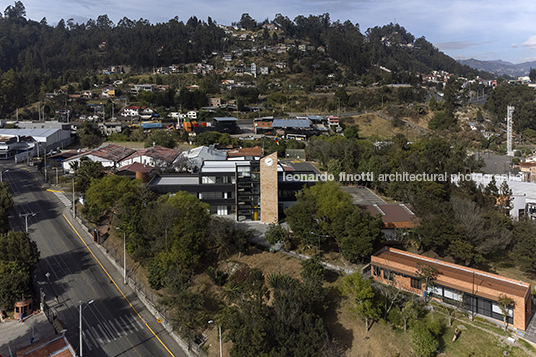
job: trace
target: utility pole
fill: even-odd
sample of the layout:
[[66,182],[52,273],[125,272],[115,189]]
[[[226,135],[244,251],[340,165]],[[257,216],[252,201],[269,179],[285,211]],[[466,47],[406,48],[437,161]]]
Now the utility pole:
[[32,217],[36,215],[35,213],[31,212],[25,212],[27,213],[19,214],[20,217],[25,217],[25,220],[26,232],[28,232],[28,216],[32,216]]
[[4,170],[4,168],[1,168],[0,171],[0,183],[3,183],[3,174],[8,172],[9,171],[8,169]]
[[124,254],[124,270],[123,274],[124,280],[124,284],[127,285],[127,281],[126,266],[126,234],[124,231],[124,242],[123,246]]
[[44,171],[45,169],[44,177],[45,183],[47,180],[47,170],[46,155],[46,150],[45,148],[44,157]]
[[[80,353],[80,357],[83,357],[83,342],[82,335],[83,337],[82,325],[82,321],[83,301],[80,301],[79,316],[79,335]],[[94,300],[88,301],[85,307],[89,306],[90,304],[94,302]]]
[[72,181],[72,208],[73,218],[76,218],[75,198],[75,183],[74,176],[73,174]]

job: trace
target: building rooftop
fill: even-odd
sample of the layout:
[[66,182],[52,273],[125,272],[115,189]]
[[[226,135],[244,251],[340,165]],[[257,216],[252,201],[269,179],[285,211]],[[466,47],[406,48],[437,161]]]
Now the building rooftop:
[[62,334],[63,335],[52,337],[41,342],[36,342],[28,346],[18,349],[16,353],[16,357],[47,357],[51,356],[58,357],[72,357],[77,356],[73,348],[68,341],[66,337]]
[[227,153],[227,157],[230,158],[249,156],[253,156],[258,157],[262,156],[262,148],[258,146],[254,146],[256,147],[248,148],[238,148],[230,150]]
[[214,120],[220,122],[232,122],[230,121],[236,122],[238,119],[234,117],[214,117]]
[[178,150],[171,149],[157,145],[156,146],[143,149],[137,150],[120,161],[128,160],[136,157],[145,156],[150,157],[156,160],[164,161],[168,163],[172,163],[180,154]]
[[272,123],[272,128],[309,128],[310,126],[310,120],[308,119],[274,119]]
[[80,153],[76,156],[74,156],[66,160],[74,159],[85,156],[92,155],[111,161],[116,162],[122,161],[126,157],[134,153],[135,150],[113,144],[108,144],[108,145]]
[[138,162],[135,162],[132,164],[121,167],[118,171],[119,172],[125,171],[134,172],[148,173],[155,169],[149,165],[145,165]]
[[415,226],[418,220],[418,219],[411,210],[411,206],[408,204],[374,204],[370,205],[360,205],[359,207],[370,212],[374,216],[380,214],[386,228],[411,228]]

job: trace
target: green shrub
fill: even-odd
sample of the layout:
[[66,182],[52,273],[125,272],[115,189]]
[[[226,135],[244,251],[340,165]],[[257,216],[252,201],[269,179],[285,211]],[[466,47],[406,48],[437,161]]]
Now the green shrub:
[[392,324],[396,326],[399,326],[401,323],[401,315],[400,310],[398,307],[394,307],[396,308],[391,309],[388,314],[388,321]]

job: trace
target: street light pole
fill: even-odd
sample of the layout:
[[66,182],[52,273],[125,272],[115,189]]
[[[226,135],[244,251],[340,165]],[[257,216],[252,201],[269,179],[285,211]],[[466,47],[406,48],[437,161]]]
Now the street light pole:
[[25,223],[26,229],[25,231],[28,232],[28,216],[35,216],[36,214],[32,212],[25,212],[27,213],[19,214],[19,217],[23,217],[24,215],[25,219]]
[[0,183],[3,183],[3,174],[8,172],[10,170],[4,170],[3,168],[1,169],[0,170]]
[[[222,341],[221,328],[221,324],[218,324],[219,336],[220,355],[220,357],[224,356],[222,354]],[[208,323],[211,324],[215,322],[213,320],[209,320]]]
[[221,324],[218,325],[219,329],[219,336],[220,352],[220,357],[224,356],[222,354],[222,341],[221,328]]
[[[80,357],[83,357],[83,338],[82,321],[83,301],[80,301],[79,316],[79,337],[80,353]],[[91,301],[87,302],[86,307],[90,305],[90,304],[94,302],[94,300],[89,300]]]
[[124,254],[124,273],[123,271],[124,279],[124,284],[127,285],[126,270],[126,234],[124,231],[124,242],[123,246]]
[[75,184],[74,175],[72,178],[72,208],[73,218],[76,218],[75,198]]
[[[124,237],[123,242],[123,250],[124,254],[123,258],[123,272],[124,284],[127,285],[127,281],[126,266],[126,232],[123,232]],[[121,227],[116,227],[117,230],[121,229],[119,228]]]

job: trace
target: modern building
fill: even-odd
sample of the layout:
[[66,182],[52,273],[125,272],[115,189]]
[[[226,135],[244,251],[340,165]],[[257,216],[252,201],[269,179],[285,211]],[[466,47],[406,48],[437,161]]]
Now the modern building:
[[234,134],[238,134],[240,133],[240,129],[237,124],[237,118],[231,117],[215,117],[214,120],[213,125],[214,129],[212,130],[222,133]]
[[209,204],[211,213],[221,215],[233,215],[236,220],[240,221],[249,220],[267,223],[273,223],[278,221],[284,210],[296,202],[296,193],[306,186],[313,185],[321,174],[311,163],[277,162],[277,152],[257,160],[203,160],[197,170],[187,173],[166,174],[156,175],[148,184],[149,188],[160,194],[173,193],[180,191],[185,191],[194,195],[204,202]]
[[[478,315],[499,322],[503,321],[502,311],[497,302],[500,295],[505,295],[513,299],[514,305],[508,310],[507,323],[520,330],[525,330],[530,320],[532,307],[531,294],[531,285],[522,281],[508,278],[467,267],[392,248],[386,247],[371,256],[371,274],[372,278],[382,283],[389,283],[394,284],[401,289],[419,295],[429,294],[432,298],[450,304],[462,303],[468,312],[473,315]],[[436,268],[438,273],[433,282],[433,286],[426,288],[418,273],[419,268],[425,266]]]

